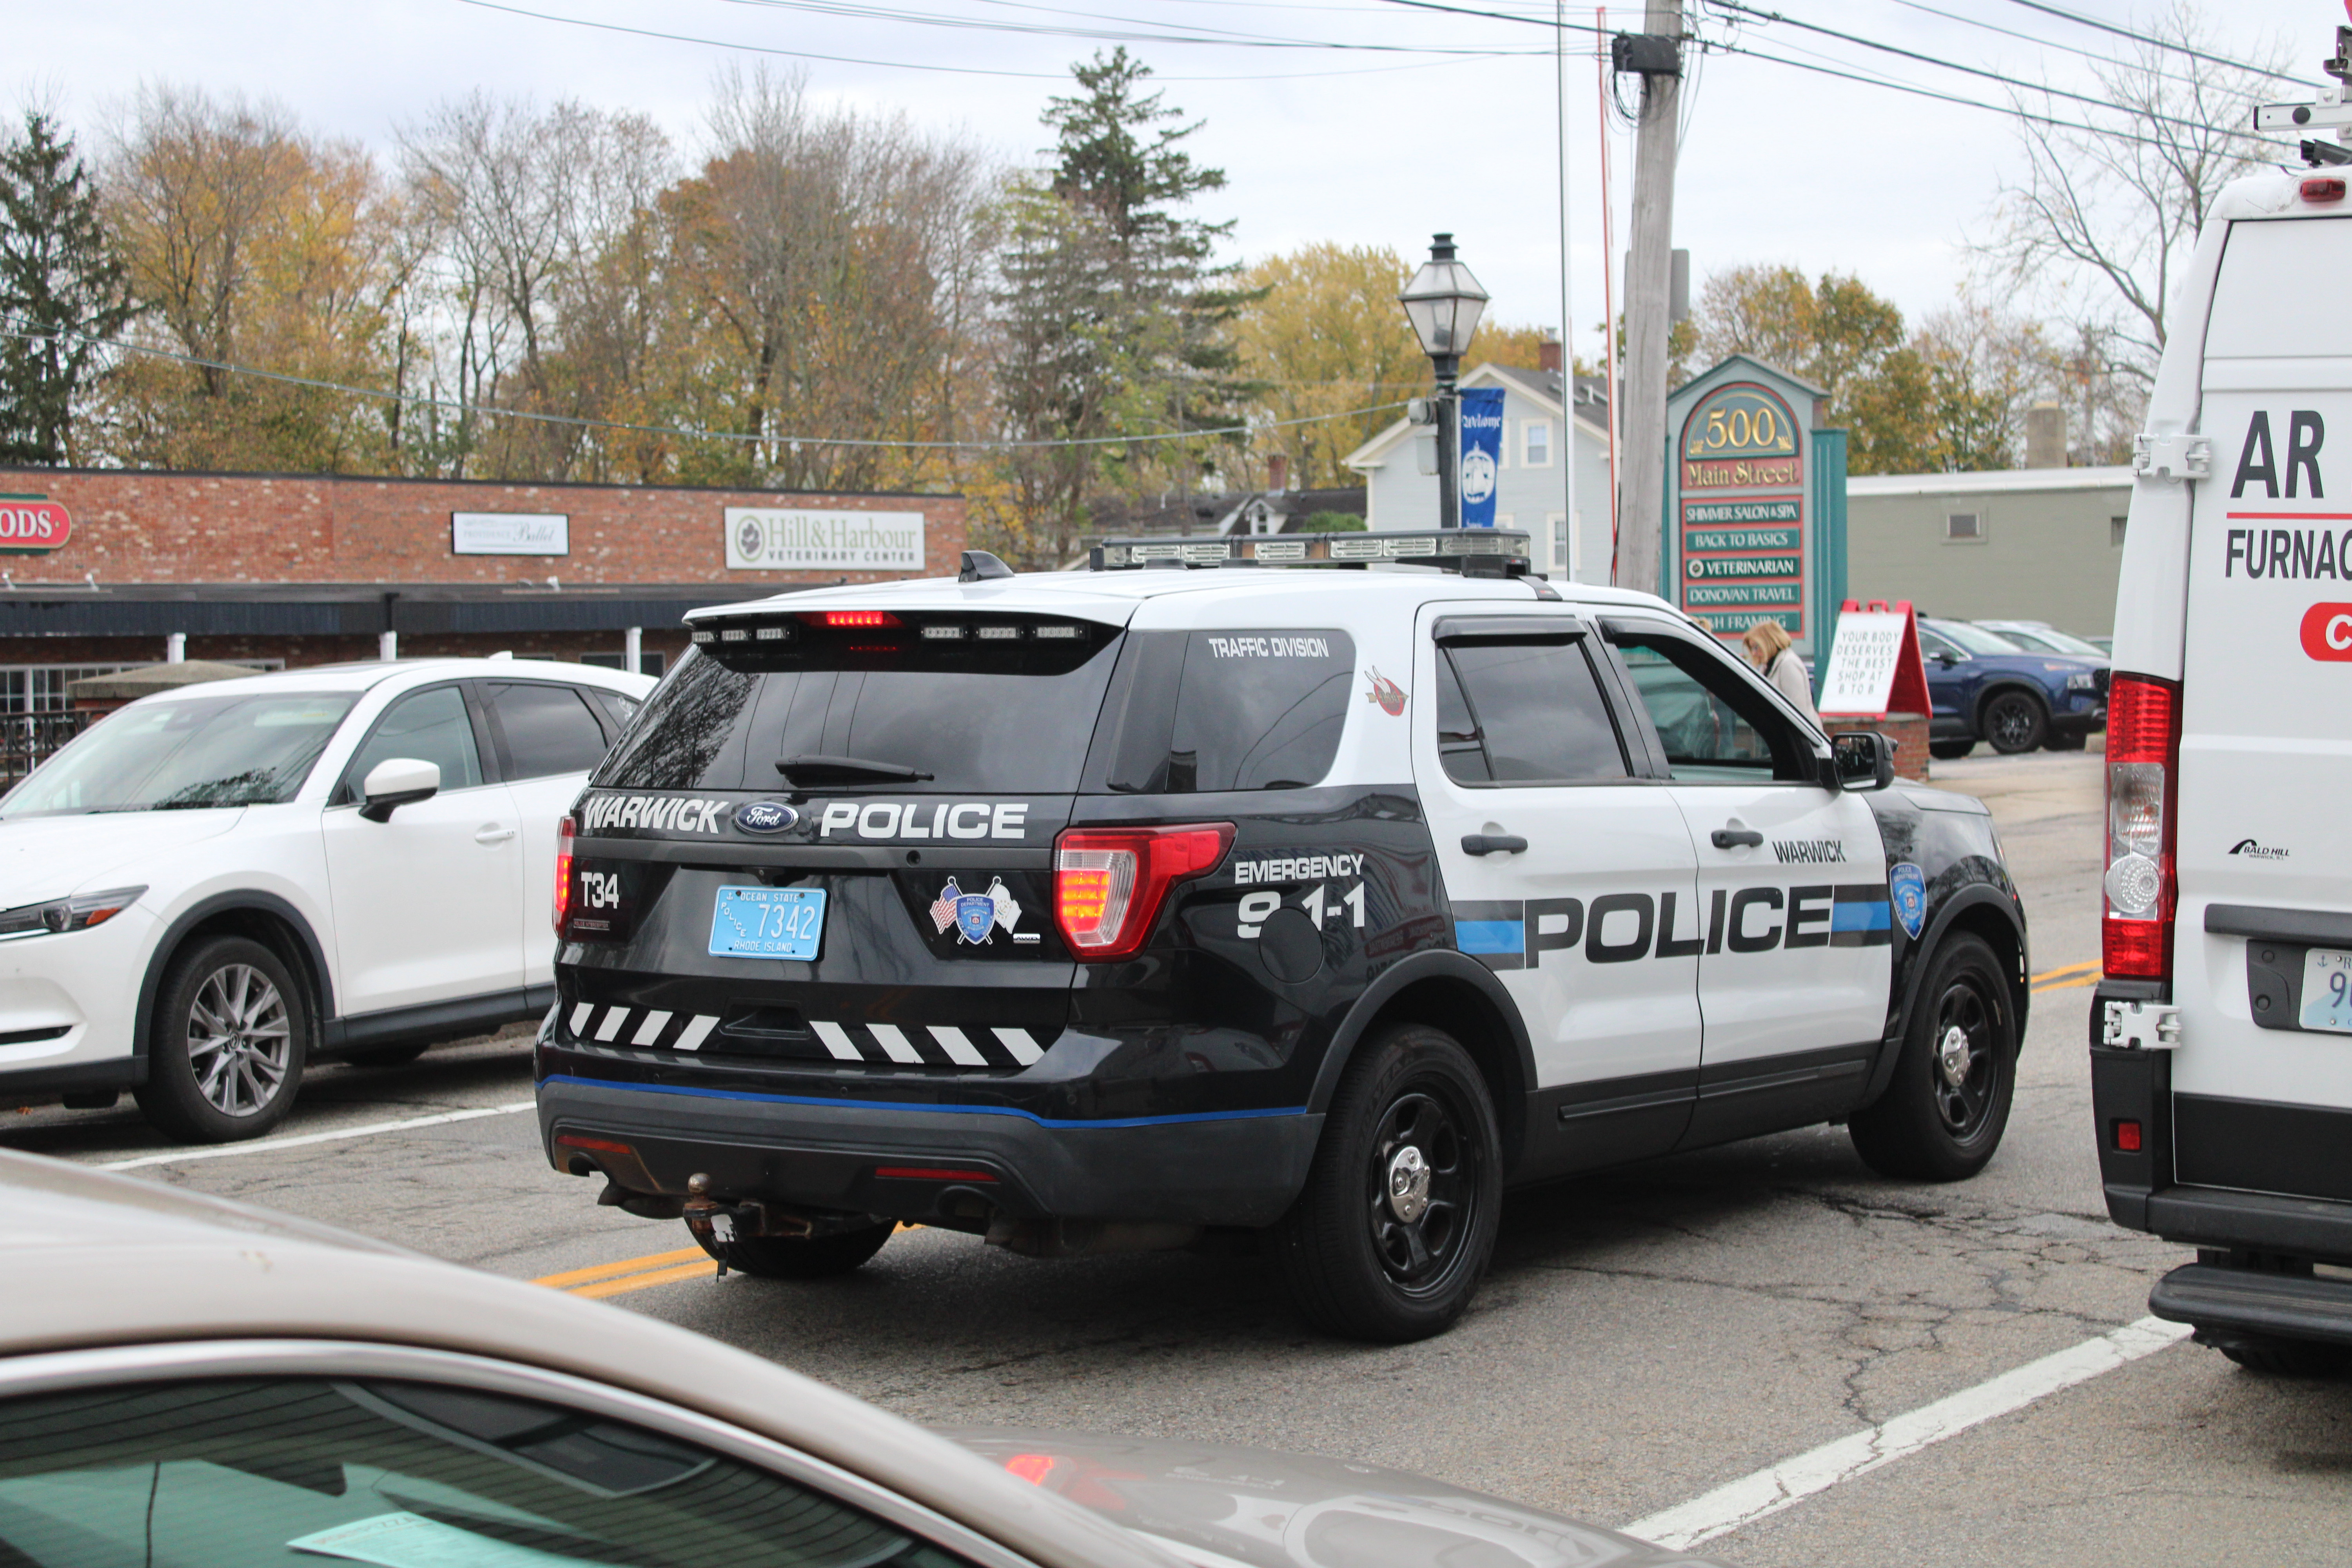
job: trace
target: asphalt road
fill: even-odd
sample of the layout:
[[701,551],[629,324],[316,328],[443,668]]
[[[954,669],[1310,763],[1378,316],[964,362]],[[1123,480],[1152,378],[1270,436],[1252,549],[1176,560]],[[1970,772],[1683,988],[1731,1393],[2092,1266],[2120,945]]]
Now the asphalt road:
[[[1370,1348],[1319,1339],[1294,1317],[1255,1262],[1172,1254],[1039,1263],[949,1232],[906,1230],[856,1277],[810,1287],[713,1277],[680,1227],[593,1207],[593,1185],[546,1168],[527,1112],[496,1112],[398,1132],[146,1164],[139,1174],[329,1221],[505,1274],[541,1279],[716,1335],[926,1422],[1046,1426],[1235,1441],[1400,1465],[1604,1524],[1626,1524],[2140,1319],[2150,1282],[2184,1255],[2105,1219],[2091,1143],[2084,1022],[2098,952],[2099,756],[2048,754],[1936,764],[1937,781],[1991,803],[2032,919],[2037,993],[2007,1142],[1986,1173],[1955,1187],[1891,1184],[1864,1168],[1840,1130],[1822,1128],[1662,1161],[1513,1196],[1491,1278],[1457,1331],[1418,1346]],[[2263,1379],[2178,1343],[1841,1483],[1706,1545],[1738,1563],[2340,1563],[2352,1553],[2352,1383]],[[320,1068],[281,1138],[528,1101],[527,1036],[520,1031],[389,1069]],[[125,1102],[116,1112],[0,1111],[0,1143],[97,1163],[142,1159],[163,1150]]]

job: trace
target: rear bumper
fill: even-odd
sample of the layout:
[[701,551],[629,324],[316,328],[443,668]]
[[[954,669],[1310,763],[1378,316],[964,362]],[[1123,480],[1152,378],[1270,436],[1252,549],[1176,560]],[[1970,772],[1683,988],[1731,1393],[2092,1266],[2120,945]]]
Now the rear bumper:
[[[1148,1220],[1213,1226],[1265,1226],[1282,1215],[1304,1184],[1322,1119],[1299,1109],[1067,1123],[1003,1108],[832,1100],[616,1083],[555,1074],[541,1080],[536,1096],[543,1147],[558,1170],[584,1151],[556,1142],[562,1134],[628,1145],[635,1162],[604,1152],[585,1152],[624,1187],[683,1196],[690,1175],[708,1173],[714,1195],[918,1220],[937,1217],[952,1194],[975,1195],[1017,1217]],[[883,1171],[962,1173],[961,1177],[882,1175]]]
[[2150,1310],[2158,1318],[2193,1325],[2204,1332],[2252,1334],[2352,1345],[2352,1280],[2260,1272],[2200,1263],[2178,1268],[2162,1278],[2150,1295]]

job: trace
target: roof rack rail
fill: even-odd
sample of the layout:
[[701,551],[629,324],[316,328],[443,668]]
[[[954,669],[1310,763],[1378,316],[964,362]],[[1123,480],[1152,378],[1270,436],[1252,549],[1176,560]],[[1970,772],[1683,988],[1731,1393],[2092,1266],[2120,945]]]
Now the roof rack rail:
[[1212,568],[1233,566],[1314,565],[1360,567],[1381,562],[1426,565],[1472,575],[1519,576],[1531,574],[1530,534],[1523,530],[1475,529],[1318,533],[1199,540],[1139,539],[1106,541],[1089,550],[1090,571],[1130,570],[1147,567]]

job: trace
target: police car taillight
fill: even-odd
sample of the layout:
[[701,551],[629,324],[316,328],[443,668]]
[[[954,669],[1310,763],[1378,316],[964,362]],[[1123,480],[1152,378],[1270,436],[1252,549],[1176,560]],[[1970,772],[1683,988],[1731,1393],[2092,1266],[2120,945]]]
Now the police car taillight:
[[2177,779],[2180,732],[2180,693],[2178,684],[2137,674],[2116,674],[2112,680],[2107,732],[2107,866],[2104,880],[2103,969],[2110,976],[2165,980],[2169,974],[2177,892],[2175,865]]
[[1103,961],[1129,957],[1143,945],[1170,887],[1213,869],[1223,858],[1236,830],[1232,823],[1132,829],[1071,829],[1055,840],[1055,909],[1057,926],[1075,955],[1083,961]]
[[567,816],[560,821],[557,831],[557,850],[552,903],[552,924],[559,938],[563,937],[572,894],[575,823],[572,816]]

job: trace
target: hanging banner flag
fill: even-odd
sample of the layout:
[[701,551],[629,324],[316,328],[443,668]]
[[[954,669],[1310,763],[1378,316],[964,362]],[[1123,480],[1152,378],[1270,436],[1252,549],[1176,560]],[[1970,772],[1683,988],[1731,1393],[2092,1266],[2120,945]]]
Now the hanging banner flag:
[[1505,389],[1496,387],[1466,389],[1459,393],[1460,454],[1459,491],[1463,527],[1494,528],[1498,473],[1503,447]]

